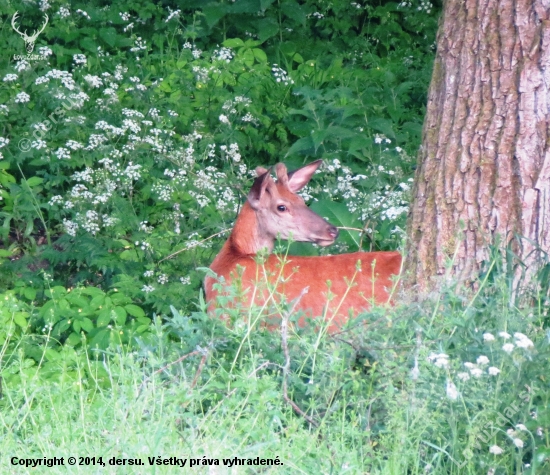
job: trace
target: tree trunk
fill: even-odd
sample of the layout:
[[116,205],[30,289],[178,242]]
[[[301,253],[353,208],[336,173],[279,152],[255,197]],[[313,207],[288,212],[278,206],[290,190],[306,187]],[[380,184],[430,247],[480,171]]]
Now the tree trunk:
[[407,256],[405,266],[410,284],[427,288],[431,277],[443,274],[447,263],[452,261],[452,273],[466,283],[476,278],[482,262],[489,259],[489,246],[497,245],[502,249],[508,246],[533,270],[541,251],[550,252],[550,132],[549,128],[550,80],[550,0],[446,0],[437,38],[437,51],[428,98],[428,103],[408,225]]

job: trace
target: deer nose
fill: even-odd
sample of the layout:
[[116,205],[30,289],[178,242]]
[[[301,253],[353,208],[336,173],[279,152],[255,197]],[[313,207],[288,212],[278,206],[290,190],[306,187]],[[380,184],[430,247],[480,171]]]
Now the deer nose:
[[329,228],[328,233],[333,239],[336,239],[338,237],[339,233],[338,229],[334,226],[331,225]]

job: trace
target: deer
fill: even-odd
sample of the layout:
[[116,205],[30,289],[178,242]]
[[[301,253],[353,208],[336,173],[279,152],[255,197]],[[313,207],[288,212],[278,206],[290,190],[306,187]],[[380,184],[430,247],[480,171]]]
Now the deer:
[[[229,237],[209,267],[217,277],[207,274],[204,284],[209,313],[213,313],[222,284],[238,283],[242,291],[239,303],[246,307],[253,305],[267,306],[278,295],[284,295],[287,302],[293,302],[292,309],[303,312],[297,323],[303,327],[307,317],[324,317],[328,322],[328,332],[333,333],[338,332],[351,316],[370,308],[372,303],[381,304],[388,303],[393,285],[392,278],[401,272],[401,254],[395,251],[361,252],[321,256],[288,256],[284,258],[276,254],[269,254],[263,263],[259,261],[258,254],[262,250],[272,253],[277,238],[305,242],[311,242],[323,247],[334,243],[339,234],[338,229],[309,208],[297,193],[305,187],[323,161],[317,160],[289,173],[283,163],[275,165],[276,181],[271,177],[271,169],[257,167],[255,180],[242,207]],[[270,284],[265,289],[258,285],[261,280]],[[269,289],[276,284],[275,291]]]

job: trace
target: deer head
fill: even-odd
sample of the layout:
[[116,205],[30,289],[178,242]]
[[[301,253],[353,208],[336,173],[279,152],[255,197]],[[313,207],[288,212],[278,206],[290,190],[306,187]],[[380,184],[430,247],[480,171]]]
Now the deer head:
[[260,237],[266,240],[274,241],[278,235],[283,239],[291,238],[296,241],[313,242],[324,247],[333,243],[338,235],[338,229],[333,226],[306,206],[305,202],[296,192],[302,189],[308,182],[323,160],[317,160],[295,171],[288,172],[284,164],[280,163],[275,166],[277,181],[272,180],[271,170],[260,167],[256,169],[258,175],[248,195],[248,201],[256,214]]
[[19,31],[16,25],[16,21],[18,16],[17,10],[13,16],[11,24],[13,29],[22,37],[25,43],[27,52],[31,54],[34,48],[35,42],[40,33],[44,30],[47,24],[49,19],[47,14],[44,14],[45,18],[44,24],[42,26],[40,30],[37,30],[30,36],[26,34],[27,29],[23,32]]

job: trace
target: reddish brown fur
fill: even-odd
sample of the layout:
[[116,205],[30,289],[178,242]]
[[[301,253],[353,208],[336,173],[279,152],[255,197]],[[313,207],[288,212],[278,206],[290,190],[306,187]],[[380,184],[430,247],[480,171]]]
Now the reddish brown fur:
[[[243,267],[242,288],[245,292],[243,303],[249,307],[254,294],[256,304],[263,305],[269,294],[267,288],[256,283],[264,281],[275,282],[281,273],[281,257],[271,254],[264,264],[256,264],[255,259],[257,252],[264,247],[272,250],[275,237],[265,230],[272,227],[284,235],[286,227],[291,227],[298,223],[307,222],[305,231],[300,228],[297,240],[317,242],[322,245],[331,244],[337,235],[336,229],[309,209],[295,191],[305,185],[321,161],[317,161],[293,173],[286,174],[286,168],[280,164],[276,168],[278,180],[274,182],[262,168],[257,171],[260,175],[238,217],[231,235],[209,268],[228,283],[235,279],[237,266]],[[289,302],[299,297],[304,289],[308,287],[295,309],[303,310],[306,316],[316,317],[324,315],[332,321],[329,330],[336,331],[349,317],[350,311],[355,314],[369,307],[372,301],[379,304],[387,303],[393,283],[391,277],[400,273],[401,257],[398,252],[357,252],[332,256],[312,257],[288,256],[275,294],[284,294]],[[217,293],[213,288],[216,281],[209,277],[205,280],[206,298],[212,310]],[[274,213],[284,217],[272,226],[270,222],[264,224]],[[329,303],[327,280],[331,282],[330,291],[334,296]],[[276,208],[282,204],[288,209],[283,213],[278,213]],[[357,261],[361,261],[361,272],[356,272]]]

